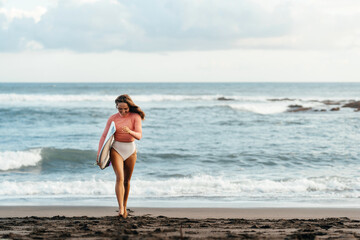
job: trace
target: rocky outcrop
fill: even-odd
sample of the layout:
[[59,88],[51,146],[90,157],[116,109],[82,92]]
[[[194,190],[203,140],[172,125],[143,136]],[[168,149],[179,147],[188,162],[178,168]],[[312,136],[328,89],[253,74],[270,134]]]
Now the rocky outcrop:
[[280,98],[282,99],[266,99],[269,101],[294,101],[297,99],[284,98]]
[[326,105],[338,105],[342,104],[338,101],[326,100],[320,102]]
[[353,111],[358,112],[360,111],[360,101],[354,101],[349,103],[348,103],[342,106],[342,107],[347,108],[355,108],[355,110]]
[[344,105],[341,107],[353,108],[360,109],[360,101],[353,101],[355,102],[351,102]]
[[288,110],[288,112],[295,112],[308,111],[312,109],[311,107],[301,107],[297,108]]
[[[288,105],[288,108],[287,112],[299,112],[312,110],[314,112],[320,112],[335,111],[339,111],[343,108],[354,108],[355,113],[356,112],[360,112],[360,101],[350,100],[340,100],[336,101],[330,100],[325,100],[321,101],[317,100],[309,100],[306,102],[314,102],[321,103],[328,106],[328,108],[319,108],[315,107],[315,109],[314,109],[310,107],[305,107],[301,105],[297,104],[294,104]],[[268,101],[292,101],[296,99],[284,98],[283,98],[281,99],[268,99]],[[343,105],[341,106],[332,106],[331,108],[331,105]]]
[[287,107],[292,108],[301,108],[304,106],[300,105],[290,105]]
[[233,98],[219,97],[218,96],[217,100],[222,101],[233,101],[234,99]]

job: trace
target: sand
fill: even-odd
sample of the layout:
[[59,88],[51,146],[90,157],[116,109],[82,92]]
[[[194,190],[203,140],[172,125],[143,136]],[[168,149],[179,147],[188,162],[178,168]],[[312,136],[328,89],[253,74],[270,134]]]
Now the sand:
[[0,239],[142,239],[256,239],[360,239],[360,209],[336,208],[249,208],[243,209],[213,208],[130,208],[130,215],[126,220],[116,216],[116,207],[64,207],[60,206],[40,207],[25,206],[23,207],[0,207]]

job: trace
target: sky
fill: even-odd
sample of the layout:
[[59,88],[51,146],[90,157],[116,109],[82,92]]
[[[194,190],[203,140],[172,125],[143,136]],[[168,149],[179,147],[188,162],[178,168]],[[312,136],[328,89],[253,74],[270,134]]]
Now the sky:
[[360,82],[360,1],[356,0],[197,0],[6,0],[0,0],[0,82],[223,82]]

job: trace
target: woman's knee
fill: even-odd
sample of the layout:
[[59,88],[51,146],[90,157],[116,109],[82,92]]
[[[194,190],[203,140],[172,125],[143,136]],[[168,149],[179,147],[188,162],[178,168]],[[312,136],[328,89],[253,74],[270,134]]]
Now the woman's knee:
[[117,183],[124,184],[124,177],[122,176],[116,176],[116,181]]
[[127,187],[125,186],[130,186],[130,179],[127,180],[126,178],[124,181],[124,186]]

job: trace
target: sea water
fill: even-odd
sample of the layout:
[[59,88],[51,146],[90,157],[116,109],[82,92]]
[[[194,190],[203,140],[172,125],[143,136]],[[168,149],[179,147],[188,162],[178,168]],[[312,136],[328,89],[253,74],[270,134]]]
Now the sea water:
[[[94,166],[99,140],[109,116],[116,113],[114,99],[121,94],[129,94],[147,115],[143,123],[143,139],[136,141],[138,157],[131,182],[129,206],[162,207],[360,207],[360,113],[351,108],[342,108],[345,103],[360,100],[360,83],[0,83],[0,205],[117,205],[114,191],[115,177],[112,167],[102,170]],[[296,105],[311,109],[307,111],[291,112]],[[340,111],[329,111],[339,106]]]

